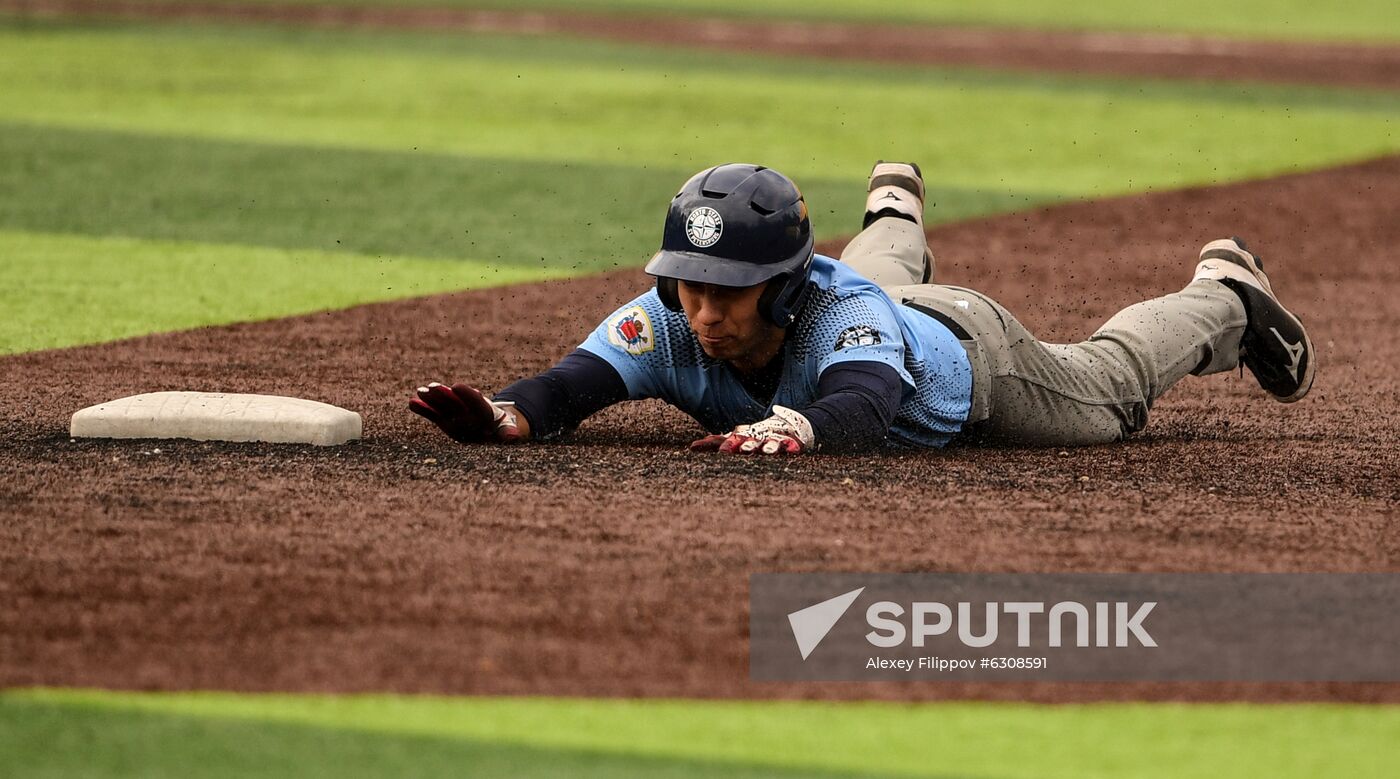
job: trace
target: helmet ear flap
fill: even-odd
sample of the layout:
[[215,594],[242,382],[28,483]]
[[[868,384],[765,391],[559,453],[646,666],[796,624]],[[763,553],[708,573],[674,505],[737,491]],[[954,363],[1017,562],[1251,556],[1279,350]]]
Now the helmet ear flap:
[[776,326],[786,328],[794,322],[806,295],[808,282],[806,274],[796,273],[782,274],[769,281],[757,304],[759,313],[763,318]]
[[674,312],[678,312],[684,309],[679,298],[677,279],[658,276],[656,284],[657,293],[660,300],[667,309]]
[[758,312],[762,318],[780,327],[786,327],[790,322],[784,320],[790,318],[787,314],[781,311],[780,299],[791,281],[791,274],[783,274],[769,280],[757,303]]
[[805,300],[810,286],[809,279],[814,255],[809,254],[805,263],[795,271],[779,275],[769,281],[757,304],[760,316],[776,326],[786,328],[794,322]]

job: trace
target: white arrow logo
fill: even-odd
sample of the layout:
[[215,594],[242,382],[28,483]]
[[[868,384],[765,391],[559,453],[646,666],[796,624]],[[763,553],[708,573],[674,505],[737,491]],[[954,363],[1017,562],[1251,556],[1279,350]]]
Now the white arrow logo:
[[863,591],[863,587],[789,614],[788,619],[803,660],[805,661]]
[[1288,353],[1290,358],[1290,364],[1288,369],[1295,382],[1298,380],[1298,371],[1299,365],[1304,348],[1302,340],[1295,344],[1288,341],[1282,336],[1276,328],[1271,327],[1270,329],[1283,346]]

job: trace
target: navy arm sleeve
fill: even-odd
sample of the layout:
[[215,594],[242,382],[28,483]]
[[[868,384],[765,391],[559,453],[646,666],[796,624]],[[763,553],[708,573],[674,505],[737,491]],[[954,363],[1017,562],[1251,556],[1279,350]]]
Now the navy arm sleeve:
[[543,440],[559,436],[576,428],[584,419],[602,409],[628,398],[628,390],[619,372],[602,358],[581,349],[577,349],[544,373],[515,382],[496,395],[493,400],[514,402],[518,411],[529,421],[531,438]]
[[800,412],[812,423],[817,442],[823,450],[852,450],[870,447],[884,440],[897,413],[902,399],[903,385],[899,373],[888,364],[871,361],[848,361],[832,365],[820,374],[818,385],[818,399]]

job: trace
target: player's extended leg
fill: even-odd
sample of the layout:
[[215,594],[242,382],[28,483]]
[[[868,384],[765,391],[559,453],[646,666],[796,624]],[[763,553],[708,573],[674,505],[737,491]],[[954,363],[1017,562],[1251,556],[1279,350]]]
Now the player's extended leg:
[[1300,321],[1279,304],[1257,259],[1233,239],[1206,244],[1193,282],[1179,292],[1134,305],[1118,313],[1086,341],[1075,344],[1049,344],[1038,341],[1000,305],[972,290],[934,285],[917,285],[889,291],[910,306],[927,308],[957,322],[973,339],[966,343],[974,362],[974,414],[967,429],[968,438],[1021,445],[1082,445],[1118,441],[1145,426],[1151,404],[1187,374],[1203,375],[1233,369],[1243,360],[1267,391],[1288,403],[1305,395],[1314,378],[1314,352]]
[[864,229],[846,247],[840,259],[862,276],[882,287],[888,287],[929,282],[933,276],[933,259],[928,248],[922,225],[924,188],[921,172],[916,164],[881,162],[875,165],[870,175]]

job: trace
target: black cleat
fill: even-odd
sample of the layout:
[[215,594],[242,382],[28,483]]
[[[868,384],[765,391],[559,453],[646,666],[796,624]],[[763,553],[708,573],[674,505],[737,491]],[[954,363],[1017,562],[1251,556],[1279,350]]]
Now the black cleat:
[[1302,399],[1311,388],[1315,374],[1315,350],[1300,319],[1282,306],[1275,295],[1259,258],[1250,253],[1241,239],[1229,238],[1210,242],[1203,247],[1194,279],[1214,279],[1231,288],[1243,301],[1247,314],[1247,321],[1240,348],[1241,362],[1248,367],[1260,385],[1280,402],[1290,403]]

